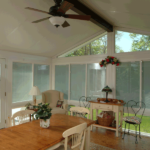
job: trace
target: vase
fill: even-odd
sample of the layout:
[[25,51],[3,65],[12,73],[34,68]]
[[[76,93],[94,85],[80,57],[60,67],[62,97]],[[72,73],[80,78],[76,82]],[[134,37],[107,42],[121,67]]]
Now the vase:
[[50,119],[45,119],[47,120],[41,119],[40,120],[40,127],[45,128],[49,128],[50,126]]

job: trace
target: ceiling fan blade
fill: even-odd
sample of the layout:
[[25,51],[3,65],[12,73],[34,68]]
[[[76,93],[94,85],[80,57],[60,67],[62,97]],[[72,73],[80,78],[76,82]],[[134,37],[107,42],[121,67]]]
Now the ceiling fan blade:
[[73,4],[66,1],[64,1],[61,5],[59,9],[56,11],[59,12],[65,13],[74,6]]
[[35,11],[44,13],[49,14],[49,12],[44,11],[33,8],[29,7],[24,8],[27,9]]
[[34,23],[38,23],[49,19],[51,17],[48,17],[38,20],[31,22]]
[[70,25],[66,20],[62,25],[63,28],[70,26]]
[[67,14],[63,16],[63,17],[71,19],[75,19],[84,20],[90,20],[91,16],[89,15],[77,15]]

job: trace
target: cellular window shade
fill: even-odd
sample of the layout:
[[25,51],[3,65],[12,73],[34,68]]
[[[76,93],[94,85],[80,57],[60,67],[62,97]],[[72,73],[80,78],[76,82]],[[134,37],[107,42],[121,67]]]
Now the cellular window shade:
[[104,98],[106,94],[103,91],[102,93],[102,89],[106,86],[106,68],[104,67],[101,68],[98,63],[94,63],[92,64],[88,64],[87,67],[87,96],[94,100],[95,99],[97,99],[99,97],[103,98],[103,96]]
[[86,65],[78,65],[74,64],[76,65],[70,65],[70,69],[71,73],[70,78],[70,91],[71,91],[70,95],[70,99],[72,100],[76,100],[78,101],[81,96],[85,96],[85,77],[86,69]]
[[[37,86],[39,88],[40,92],[42,92],[46,91],[50,89],[50,74],[49,65],[46,65],[34,64],[34,86]],[[37,99],[42,99],[42,96],[40,95],[35,97],[37,97]]]
[[125,100],[123,101],[127,102],[130,100],[133,100],[139,102],[140,98],[139,99],[140,87],[140,63],[138,62],[123,62],[125,63],[121,63],[121,65],[117,67],[116,68],[116,98],[121,100]]
[[150,61],[144,61],[142,64],[142,101],[145,103],[146,107],[146,108],[150,109]]
[[64,93],[64,99],[68,100],[68,91],[69,77],[69,65],[56,65],[55,68],[55,90],[56,90],[60,91]]
[[32,100],[32,96],[31,96],[28,94],[32,87],[32,64],[20,63],[15,62],[13,63],[12,80],[12,102],[14,103],[19,102]]

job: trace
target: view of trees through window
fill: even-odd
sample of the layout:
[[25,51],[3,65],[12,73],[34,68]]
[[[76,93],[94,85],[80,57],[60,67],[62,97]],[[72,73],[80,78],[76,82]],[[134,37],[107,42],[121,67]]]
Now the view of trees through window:
[[81,47],[78,49],[72,52],[69,52],[71,53],[65,55],[65,57],[79,56],[88,55],[93,55],[102,54],[106,54],[107,52],[107,32],[106,34],[90,43],[82,47]]
[[150,36],[146,35],[136,34],[137,33],[132,33],[121,31],[116,31],[115,38],[115,52],[118,53],[124,52],[128,52],[143,51],[150,50]]

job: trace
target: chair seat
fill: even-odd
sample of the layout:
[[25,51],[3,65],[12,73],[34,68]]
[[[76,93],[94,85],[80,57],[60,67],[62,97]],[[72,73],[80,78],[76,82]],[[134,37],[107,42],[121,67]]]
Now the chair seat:
[[51,112],[53,114],[66,114],[66,110],[58,107],[54,107]]
[[139,124],[141,123],[141,119],[139,117],[135,116],[127,116],[129,117],[124,117],[123,120],[128,123]]

